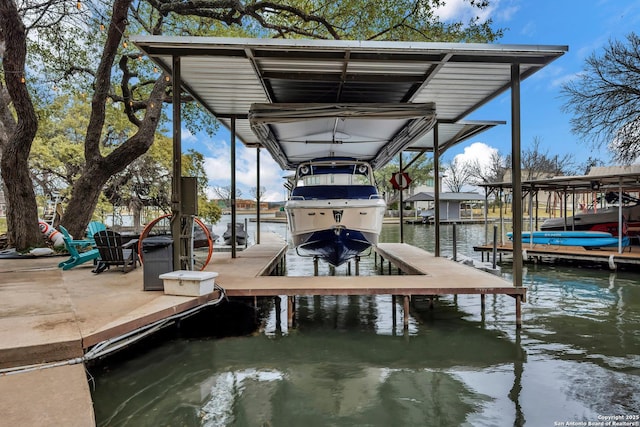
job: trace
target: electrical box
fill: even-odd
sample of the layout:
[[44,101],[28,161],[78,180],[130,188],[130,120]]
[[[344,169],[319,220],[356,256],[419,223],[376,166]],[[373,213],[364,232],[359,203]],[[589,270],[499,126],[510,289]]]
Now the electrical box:
[[191,215],[198,216],[198,202],[197,179],[196,177],[181,177],[181,211],[183,215]]

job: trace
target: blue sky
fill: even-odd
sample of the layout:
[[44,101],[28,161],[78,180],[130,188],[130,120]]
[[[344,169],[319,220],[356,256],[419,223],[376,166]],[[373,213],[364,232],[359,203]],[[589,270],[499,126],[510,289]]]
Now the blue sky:
[[[585,58],[595,52],[601,52],[610,39],[624,40],[625,36],[640,27],[640,0],[493,0],[483,18],[491,17],[496,27],[506,28],[504,37],[497,42],[503,44],[566,45],[570,48],[566,54],[521,83],[522,148],[526,149],[537,137],[541,142],[541,148],[551,155],[571,154],[577,163],[582,163],[590,156],[600,157],[607,165],[612,162],[606,148],[596,149],[587,142],[580,141],[570,130],[571,114],[562,112],[561,108],[564,102],[560,95],[561,85],[583,70]],[[449,161],[459,154],[461,159],[488,156],[491,150],[498,150],[503,156],[511,152],[510,96],[508,92],[472,114],[468,119],[495,120],[507,120],[507,125],[499,126],[453,148],[446,153],[443,160]],[[189,140],[198,140],[197,148],[206,158],[206,166],[211,186],[229,186],[229,133],[223,130],[213,139],[185,136],[185,146],[189,149]],[[238,146],[236,163],[238,183],[243,197],[250,198],[249,191],[256,184],[255,158],[256,150]],[[262,149],[261,164],[261,185],[267,187],[267,200],[282,200],[284,195],[282,178],[284,174]],[[464,19],[470,13],[463,0],[447,0],[447,5],[439,11],[443,19]]]
[[[566,54],[522,83],[521,90],[522,149],[529,147],[535,137],[541,141],[541,147],[552,155],[571,154],[577,163],[582,163],[590,156],[598,157],[609,165],[612,161],[606,148],[594,148],[589,142],[580,140],[571,133],[569,122],[573,115],[564,113],[561,108],[565,101],[561,96],[561,85],[575,77],[584,67],[585,59],[594,52],[600,53],[611,39],[623,40],[631,32],[640,28],[640,0],[564,0],[558,1],[500,0],[490,13],[495,25],[508,29],[499,44],[521,44],[566,45],[570,48]],[[507,121],[507,125],[492,129],[450,150],[444,158],[467,152],[468,157],[479,154],[479,146],[471,146],[475,141],[497,149],[503,155],[511,152],[510,125],[510,93],[506,93],[474,113],[468,118]],[[448,2],[452,5],[460,3],[456,0]]]

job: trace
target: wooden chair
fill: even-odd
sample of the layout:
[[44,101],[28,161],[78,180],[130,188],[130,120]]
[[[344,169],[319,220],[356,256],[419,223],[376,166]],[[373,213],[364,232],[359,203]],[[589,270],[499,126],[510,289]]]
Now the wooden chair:
[[70,258],[58,264],[58,267],[64,270],[68,270],[87,261],[95,261],[100,255],[98,250],[92,248],[94,241],[86,239],[79,240],[75,240],[71,237],[66,228],[60,225],[58,230],[62,233],[66,249],[70,253]]
[[88,224],[87,229],[87,239],[92,241],[94,240],[93,236],[97,233],[101,231],[103,231],[107,229],[106,225],[104,223],[97,221],[92,221]]
[[138,239],[133,239],[123,244],[123,238],[119,233],[109,230],[102,230],[94,235],[95,244],[100,256],[97,266],[92,272],[98,274],[113,266],[121,266],[123,272],[127,272],[137,267],[137,264],[140,262],[136,251]]

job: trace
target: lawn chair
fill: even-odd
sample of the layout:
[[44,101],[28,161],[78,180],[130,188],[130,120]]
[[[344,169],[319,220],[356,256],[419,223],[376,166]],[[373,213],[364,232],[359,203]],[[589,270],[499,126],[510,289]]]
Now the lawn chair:
[[97,233],[101,231],[103,231],[107,229],[105,224],[101,222],[97,221],[92,221],[88,224],[87,229],[87,239],[92,241],[94,240],[93,236]]
[[101,230],[93,236],[95,241],[96,247],[100,255],[100,259],[96,267],[93,271],[97,275],[112,266],[121,266],[123,272],[127,272],[137,267],[137,264],[140,262],[136,251],[138,239],[133,239],[123,244],[123,238],[119,233],[109,230]]
[[98,250],[92,248],[94,241],[86,239],[80,240],[75,240],[71,237],[66,228],[61,225],[60,224],[59,229],[63,236],[65,246],[70,255],[69,259],[59,263],[58,267],[64,270],[68,270],[76,266],[84,263],[88,261],[95,261],[100,255]]

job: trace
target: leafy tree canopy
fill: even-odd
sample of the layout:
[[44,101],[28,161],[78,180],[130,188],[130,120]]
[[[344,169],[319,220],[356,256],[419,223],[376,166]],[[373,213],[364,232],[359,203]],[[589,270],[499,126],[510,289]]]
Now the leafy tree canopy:
[[[80,172],[71,160],[75,154],[61,151],[62,161],[55,173],[62,179],[75,179],[68,208],[74,215],[62,217],[64,223],[74,235],[82,231],[91,217],[105,184],[113,177],[121,173],[149,149],[166,120],[162,106],[173,101],[171,81],[149,61],[144,61],[128,38],[133,34],[233,36],[436,41],[443,42],[492,42],[502,36],[502,30],[492,28],[492,21],[442,22],[434,11],[445,2],[441,0],[340,0],[226,1],[122,0],[69,3],[63,0],[54,0],[43,3],[28,0],[18,3],[2,0],[4,7],[0,8],[0,37],[5,43],[0,91],[0,144],[3,179],[9,188],[9,241],[20,248],[38,239],[35,196],[28,178],[19,172],[28,170],[27,160],[38,125],[34,106],[44,108],[62,93],[85,99],[90,108],[89,114],[73,116],[80,121],[87,119],[83,144],[84,166]],[[181,94],[183,123],[191,133],[216,131],[216,121],[185,94]],[[126,136],[110,133],[109,105],[115,105],[132,126]],[[478,12],[489,6],[489,0],[466,0]],[[105,136],[114,136],[113,144],[105,144]]]

